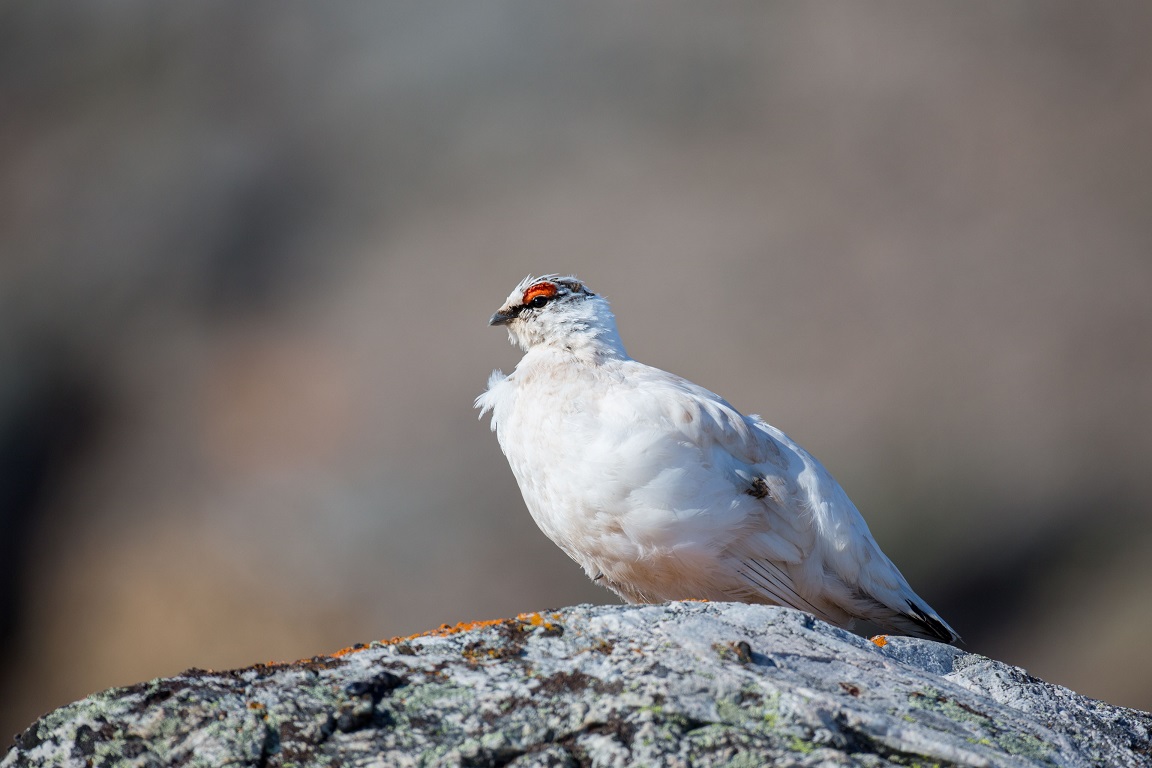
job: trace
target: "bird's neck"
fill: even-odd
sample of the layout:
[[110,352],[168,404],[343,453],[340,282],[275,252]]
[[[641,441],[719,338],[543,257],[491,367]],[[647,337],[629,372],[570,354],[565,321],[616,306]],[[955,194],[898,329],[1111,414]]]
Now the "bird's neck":
[[607,327],[586,327],[567,333],[560,337],[547,339],[535,344],[527,351],[526,358],[531,357],[539,359],[548,358],[560,362],[588,365],[600,365],[613,361],[629,359],[619,335],[614,326]]
[[562,315],[552,318],[548,326],[537,329],[535,337],[521,340],[526,353],[542,356],[558,357],[565,361],[596,365],[615,360],[625,360],[629,359],[617,329],[614,316],[606,302],[599,300],[590,300],[576,305]]

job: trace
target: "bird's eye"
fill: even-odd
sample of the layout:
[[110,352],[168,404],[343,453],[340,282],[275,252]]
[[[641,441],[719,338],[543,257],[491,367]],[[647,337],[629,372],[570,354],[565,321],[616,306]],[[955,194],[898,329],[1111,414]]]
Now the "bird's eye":
[[540,308],[544,306],[548,303],[549,297],[542,295],[538,295],[528,302],[528,306],[534,308]]

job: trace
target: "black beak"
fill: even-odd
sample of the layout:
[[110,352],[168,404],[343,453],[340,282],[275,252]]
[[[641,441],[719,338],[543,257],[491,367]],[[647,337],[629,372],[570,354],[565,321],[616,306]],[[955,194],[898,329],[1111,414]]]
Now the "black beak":
[[519,313],[519,307],[499,311],[492,315],[489,321],[489,326],[494,326],[505,325],[509,323],[517,317]]

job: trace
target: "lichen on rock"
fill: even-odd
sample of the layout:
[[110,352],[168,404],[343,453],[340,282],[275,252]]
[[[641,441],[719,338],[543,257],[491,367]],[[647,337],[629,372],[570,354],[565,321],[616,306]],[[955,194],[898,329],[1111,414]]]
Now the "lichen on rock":
[[576,607],[506,620],[448,627],[420,636],[355,647],[330,657],[223,672],[196,671],[97,694],[46,715],[19,736],[0,766],[337,766],[759,766],[763,765],[1146,766],[1152,761],[1152,715],[1098,702],[1028,676],[1023,670],[929,641],[895,637],[877,645],[788,608],[722,603],[675,603],[649,606]]

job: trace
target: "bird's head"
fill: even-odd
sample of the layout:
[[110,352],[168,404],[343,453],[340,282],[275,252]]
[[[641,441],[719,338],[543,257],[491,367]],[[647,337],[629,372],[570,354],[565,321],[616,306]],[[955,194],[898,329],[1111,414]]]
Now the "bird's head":
[[535,277],[530,275],[518,284],[502,307],[491,318],[488,324],[506,326],[511,341],[526,352],[534,347],[545,345],[568,350],[578,354],[591,353],[595,356],[625,356],[616,328],[615,319],[606,300],[589,290],[577,278],[554,275]]

